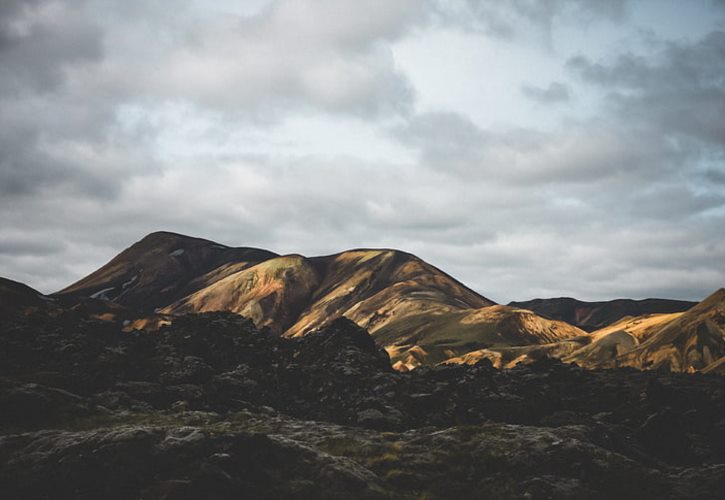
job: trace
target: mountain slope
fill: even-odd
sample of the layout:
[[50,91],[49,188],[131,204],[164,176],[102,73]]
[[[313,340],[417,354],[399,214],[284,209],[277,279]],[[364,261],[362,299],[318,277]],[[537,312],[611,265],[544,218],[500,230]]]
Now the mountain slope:
[[0,277],[0,318],[5,318],[24,315],[39,310],[44,310],[50,308],[54,308],[53,299],[47,297],[36,290],[22,283]]
[[645,370],[651,369],[681,372],[725,373],[725,289],[720,289],[686,312],[663,314],[651,314],[635,317],[625,317],[613,324],[592,333],[546,344],[521,346],[509,346],[493,345],[452,358],[447,362],[459,364],[474,364],[485,358],[498,367],[510,367],[522,362],[527,363],[542,357],[551,357],[589,369],[629,367]]
[[514,346],[535,346],[578,339],[587,335],[583,330],[561,321],[551,320],[541,317],[530,311],[501,305],[497,305],[474,309],[467,309],[431,316],[422,314],[392,322],[379,330],[372,333],[377,343],[386,347],[393,363],[400,362],[408,369],[424,364],[435,364],[476,351],[507,348]]
[[591,343],[562,358],[566,362],[573,363],[586,368],[611,368],[616,367],[620,356],[634,349],[641,343],[656,333],[664,326],[680,317],[684,313],[671,313],[669,314],[653,314],[635,317],[626,317],[613,324],[594,332],[590,335]]
[[59,296],[81,296],[106,299],[145,312],[150,312],[169,304],[232,273],[276,256],[273,252],[251,248],[232,248],[206,240],[167,232],[156,232],[150,234],[115,257],[108,263],[86,277],[55,294]]
[[372,331],[380,328],[395,319],[423,313],[435,314],[491,305],[493,302],[477,294],[444,273],[414,256],[394,250],[354,250],[324,257],[307,258],[297,255],[274,258],[235,273],[175,302],[161,311],[170,314],[180,314],[192,312],[229,311],[253,318],[258,327],[266,326],[276,333],[291,337],[301,336],[313,330],[318,329],[343,316]]
[[266,327],[276,334],[282,334],[297,318],[301,310],[306,307],[319,279],[314,269],[304,257],[296,255],[273,258],[225,277],[161,310],[161,312],[169,314],[179,314],[218,311],[229,311],[251,318],[257,327]]
[[623,366],[631,366],[644,369],[658,369],[662,368],[677,372],[701,370],[716,362],[725,355],[725,288],[722,288],[673,321],[669,322],[635,348],[619,357],[619,364]]
[[410,254],[394,250],[353,250],[330,256],[311,259],[312,265],[319,269],[322,279],[309,305],[292,328],[287,331],[287,336],[299,336],[311,330],[325,325],[337,317],[345,316],[373,333],[397,318],[423,313],[434,314],[467,308],[488,306],[495,303],[469,289],[462,284],[438,269]]
[[627,316],[641,316],[647,314],[683,312],[696,305],[696,302],[664,299],[645,299],[641,300],[621,299],[599,302],[587,302],[567,297],[560,298],[538,299],[509,303],[509,305],[530,310],[542,316],[567,322],[587,331],[593,331],[611,324]]

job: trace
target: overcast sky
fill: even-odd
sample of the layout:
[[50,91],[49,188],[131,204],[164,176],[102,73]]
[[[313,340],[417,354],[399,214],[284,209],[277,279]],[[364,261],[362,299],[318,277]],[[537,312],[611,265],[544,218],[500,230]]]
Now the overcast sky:
[[393,247],[413,252],[499,303],[552,295],[593,299],[661,297],[700,299],[725,284],[725,2],[713,0],[365,0],[193,1],[143,0],[1,0],[0,5],[0,274],[49,293],[79,279],[149,232],[167,229],[232,245],[263,247],[280,253],[327,254],[355,247]]

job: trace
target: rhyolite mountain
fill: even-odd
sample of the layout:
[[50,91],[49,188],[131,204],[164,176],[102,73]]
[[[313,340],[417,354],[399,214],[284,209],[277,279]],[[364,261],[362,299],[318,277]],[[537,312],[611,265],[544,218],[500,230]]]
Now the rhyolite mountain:
[[648,369],[665,369],[671,371],[700,371],[718,363],[725,355],[725,289],[721,288],[691,309],[664,325],[632,349],[619,357],[619,365]]
[[150,234],[122,252],[101,268],[57,293],[53,296],[88,297],[104,299],[145,312],[152,312],[156,309],[167,305],[228,275],[265,260],[276,257],[273,252],[251,248],[233,248],[203,239],[179,235],[167,232],[156,232]]
[[663,314],[651,314],[633,317],[628,316],[612,324],[591,333],[590,342],[566,355],[562,359],[586,368],[613,368],[618,366],[620,356],[630,351],[657,332],[663,327],[684,313],[665,313]]
[[437,268],[408,253],[386,249],[358,249],[327,256],[309,258],[299,255],[278,255],[264,250],[230,247],[206,240],[165,232],[151,234],[122,252],[108,264],[53,296],[103,298],[126,307],[171,316],[192,313],[227,311],[251,318],[257,327],[263,327],[278,335],[296,338],[320,328],[341,317],[346,317],[369,331],[378,344],[387,348],[400,369],[408,369],[423,364],[433,364],[469,351],[492,345],[523,345],[547,343],[585,335],[583,331],[564,322],[542,318],[528,310],[499,305],[475,292]]
[[628,316],[641,316],[646,314],[683,312],[694,306],[697,302],[652,298],[639,300],[627,299],[617,299],[609,301],[593,302],[587,302],[568,297],[537,299],[525,301],[516,301],[509,303],[510,306],[519,307],[533,311],[544,317],[564,321],[587,331],[592,331],[602,328]]
[[439,269],[406,252],[388,249],[357,249],[326,256],[279,255],[262,249],[231,247],[203,239],[166,232],[151,233],[81,280],[48,298],[30,289],[16,292],[39,307],[55,300],[96,311],[95,317],[128,317],[126,330],[158,327],[178,315],[224,311],[250,318],[257,326],[282,337],[301,337],[343,317],[366,329],[378,345],[386,349],[396,370],[408,370],[441,362],[471,364],[486,359],[497,367],[511,367],[544,357],[556,358],[588,368],[634,367],[639,369],[666,368],[675,371],[721,371],[719,362],[723,355],[719,292],[693,308],[696,303],[661,299],[632,300],[622,299],[605,302],[585,302],[570,298],[544,299],[500,305],[472,290]]
[[520,363],[531,362],[542,357],[556,358],[589,369],[630,367],[645,370],[663,370],[677,372],[689,372],[724,373],[725,341],[725,289],[720,289],[685,312],[673,313],[649,314],[633,317],[628,316],[610,325],[586,335],[541,345],[515,346],[493,346],[450,358],[446,363],[474,364],[484,359],[488,360],[498,367],[511,367]]

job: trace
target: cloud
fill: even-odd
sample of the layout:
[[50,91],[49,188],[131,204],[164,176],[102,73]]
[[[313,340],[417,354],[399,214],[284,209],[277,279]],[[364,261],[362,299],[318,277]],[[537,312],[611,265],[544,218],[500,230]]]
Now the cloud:
[[[656,52],[617,53],[602,45],[566,62],[554,51],[541,51],[540,37],[606,20],[628,34],[627,1],[467,2],[277,0],[238,10],[240,3],[182,2],[170,9],[168,2],[135,0],[126,2],[38,0],[0,4],[0,274],[54,292],[97,267],[144,234],[160,228],[208,238],[227,244],[265,247],[281,253],[323,254],[361,246],[398,247],[415,253],[496,300],[524,299],[537,295],[573,295],[588,299],[657,295],[697,299],[725,282],[723,228],[722,39],[717,33],[695,41],[663,41]],[[500,83],[518,94],[532,114],[520,124],[481,121],[491,110],[471,92],[470,113],[425,107],[415,98],[421,83],[401,69],[396,43],[422,43],[431,32],[457,31],[462,44],[518,45],[565,68],[540,78],[547,86],[521,86],[536,79],[520,76]],[[478,80],[465,82],[483,93],[498,64],[524,64],[492,49],[482,61],[465,59],[453,47],[442,47],[441,53],[460,60]],[[441,76],[441,92],[454,92],[459,74]],[[556,109],[565,119],[546,120]],[[592,105],[590,93],[602,99]]]
[[432,3],[437,8],[438,16],[445,21],[453,22],[468,29],[503,38],[513,38],[522,36],[532,28],[540,32],[548,39],[556,22],[572,17],[578,22],[591,23],[599,20],[620,21],[627,15],[628,0],[613,0],[605,2],[594,0],[551,0],[547,1],[527,0],[514,0],[504,3],[491,0],[459,0],[449,1],[437,0]]
[[522,94],[533,101],[542,104],[546,104],[559,103],[569,101],[571,97],[569,88],[566,84],[559,82],[551,82],[547,88],[528,85],[522,85],[521,90]]
[[163,24],[174,42],[147,48],[148,28],[134,36],[139,29],[130,24],[110,35],[109,44],[122,52],[107,62],[98,76],[101,85],[115,86],[137,98],[186,101],[267,121],[291,109],[316,110],[370,117],[407,112],[413,100],[412,91],[404,75],[397,70],[387,43],[403,35],[412,26],[424,20],[420,3],[409,0],[384,1],[377,0],[363,4],[349,0],[334,2],[315,0],[273,1],[256,14],[246,16],[227,13],[201,15],[190,9],[177,15],[172,24]]
[[462,115],[451,113],[429,113],[413,117],[406,126],[397,130],[397,137],[417,151],[420,163],[447,175],[458,176],[473,180],[522,185],[563,185],[610,181],[629,184],[646,182],[659,176],[669,175],[680,166],[682,155],[658,135],[649,131],[605,120],[575,121],[556,129],[545,131],[534,128],[523,128],[484,130]]
[[49,92],[63,84],[66,76],[65,71],[70,68],[88,62],[97,61],[102,56],[101,33],[98,28],[85,22],[78,9],[64,4],[34,1],[36,2],[11,2],[3,8],[4,12],[0,22],[0,64],[3,68],[0,78],[0,93],[20,95],[30,92]]
[[33,195],[49,187],[106,198],[117,197],[122,185],[134,176],[159,172],[152,149],[155,136],[159,133],[152,122],[129,127],[121,121],[124,109],[136,107],[152,112],[176,102],[238,119],[276,121],[294,110],[305,112],[318,111],[372,119],[390,114],[409,113],[414,94],[405,77],[396,69],[388,44],[424,17],[416,1],[358,2],[276,1],[251,16],[196,11],[186,3],[169,16],[167,6],[128,1],[126,9],[115,12],[102,2],[37,1],[4,3],[0,35],[0,175],[0,190],[6,197]]
[[587,83],[600,88],[605,92],[614,110],[629,121],[637,120],[649,127],[655,128],[666,134],[671,134],[712,144],[725,145],[725,122],[721,119],[725,114],[725,32],[716,31],[693,43],[680,41],[665,43],[663,48],[654,56],[630,53],[620,54],[613,61],[595,62],[584,56],[574,57],[567,62],[567,67]]

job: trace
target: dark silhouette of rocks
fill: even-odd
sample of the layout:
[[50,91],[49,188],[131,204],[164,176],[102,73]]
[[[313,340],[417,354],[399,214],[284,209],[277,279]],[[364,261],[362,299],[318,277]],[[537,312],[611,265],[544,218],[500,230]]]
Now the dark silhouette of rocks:
[[407,374],[392,371],[388,357],[362,328],[343,318],[303,337],[287,339],[256,329],[251,321],[227,312],[181,316],[156,332],[122,332],[120,323],[90,317],[38,315],[0,320],[0,491],[9,498],[451,498],[713,498],[725,487],[725,379],[716,375],[643,372],[632,369],[586,370],[546,358],[508,370],[496,370],[488,363],[420,368]]

